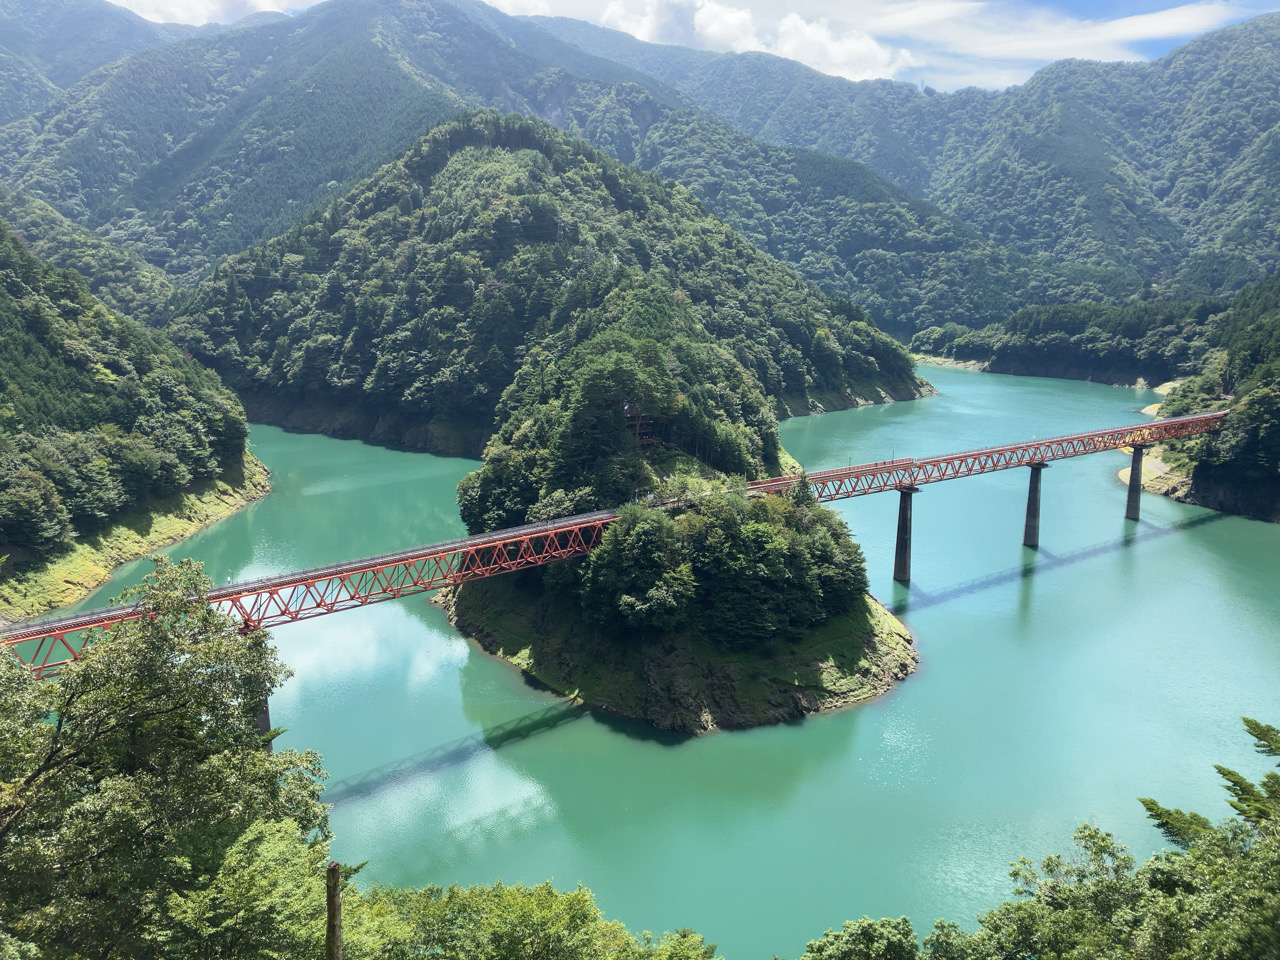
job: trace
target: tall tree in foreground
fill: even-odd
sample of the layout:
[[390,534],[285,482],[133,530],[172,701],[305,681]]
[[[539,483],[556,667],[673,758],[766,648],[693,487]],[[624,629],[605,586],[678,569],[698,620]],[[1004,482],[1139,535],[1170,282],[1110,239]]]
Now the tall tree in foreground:
[[[1038,866],[1023,858],[1010,874],[1018,883],[1015,899],[979,917],[979,930],[969,934],[953,923],[939,921],[919,948],[907,918],[851,921],[808,944],[802,960],[1024,960],[1205,960],[1269,960],[1280,956],[1280,775],[1271,770],[1256,784],[1232,769],[1217,767],[1241,819],[1230,819],[1215,827],[1202,815],[1164,807],[1149,798],[1141,801],[1164,834],[1180,850],[1156,854],[1135,871],[1133,857],[1108,833],[1087,823],[1077,831],[1075,856],[1049,856]],[[1280,729],[1244,717],[1245,726],[1262,755],[1280,757]]]
[[175,564],[158,556],[155,571],[122,599],[141,603],[150,614],[97,636],[57,680],[36,680],[14,657],[0,657],[0,888],[0,929],[41,945],[51,956],[122,957],[139,956],[172,905],[189,907],[188,895],[218,874],[228,849],[257,821],[289,821],[298,839],[327,836],[327,808],[319,802],[321,763],[315,752],[267,751],[254,719],[254,708],[289,676],[261,630],[242,634],[238,623],[207,605],[208,580],[191,560]]

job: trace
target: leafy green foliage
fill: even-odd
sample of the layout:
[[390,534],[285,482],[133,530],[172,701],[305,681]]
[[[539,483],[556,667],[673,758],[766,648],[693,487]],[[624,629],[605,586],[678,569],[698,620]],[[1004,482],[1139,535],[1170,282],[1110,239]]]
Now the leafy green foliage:
[[603,956],[623,960],[712,960],[716,949],[693,931],[683,929],[654,940],[648,933],[637,939],[619,923],[604,921],[589,891],[581,887],[569,892],[557,892],[548,881],[531,887],[519,884],[508,886],[499,882],[491,886],[409,889],[376,887],[364,896],[370,911],[382,917],[386,929],[397,923],[399,929],[385,937],[383,955],[395,960],[426,955],[491,960],[590,960]]
[[1155,385],[1204,371],[1223,336],[1219,316],[1228,306],[1222,299],[1187,301],[1145,301],[1119,306],[1083,303],[1024,308],[1002,322],[974,330],[954,323],[926,328],[913,336],[909,345],[913,351],[963,361],[980,361],[992,372],[1092,380],[1116,383],[1133,383],[1142,378]]
[[184,358],[158,334],[109,312],[88,292],[75,274],[45,266],[26,251],[15,235],[0,225],[0,545],[17,556],[39,560],[59,548],[75,533],[92,533],[121,511],[152,496],[173,493],[195,480],[215,477],[241,464],[247,431],[242,407],[212,374]]
[[0,217],[16,235],[22,239],[31,253],[50,266],[77,271],[94,296],[113,312],[151,326],[161,326],[172,311],[174,287],[163,271],[148,264],[137,254],[108,242],[68,220],[47,204],[28,195],[11,192],[0,185]]
[[805,480],[796,495],[748,498],[724,493],[701,497],[672,517],[663,509],[628,505],[582,566],[580,594],[583,612],[599,624],[603,636],[638,641],[667,632],[686,632],[736,648],[794,639],[820,622],[849,610],[868,587],[863,554],[837,515],[813,501]]
[[802,960],[917,960],[919,951],[914,932],[908,918],[872,920],[865,916],[859,921],[846,921],[840,931],[827,930],[821,939],[807,943]]
[[[741,397],[754,389],[807,408],[813,399],[842,407],[863,399],[913,395],[918,387],[907,354],[847,303],[825,299],[707,213],[688,193],[617,163],[533,120],[482,112],[436,129],[398,160],[284,236],[226,261],[170,326],[174,339],[216,367],[242,391],[303,398],[317,394],[413,419],[489,426],[504,390],[515,381],[518,392],[504,405],[570,400],[555,364],[611,324],[625,322],[641,340],[679,325],[685,338],[704,345],[701,358],[685,350],[680,361],[727,373],[725,388]],[[599,403],[629,384],[628,361],[616,367],[620,381],[578,389],[576,409],[562,408],[590,431],[608,431]],[[650,386],[670,376],[650,365]],[[713,343],[720,346],[720,359],[706,354]]]
[[172,909],[191,917],[188,894],[218,872],[224,853],[257,819],[290,819],[295,839],[326,828],[325,808],[318,802],[320,767],[315,753],[266,752],[255,721],[255,707],[288,676],[262,632],[241,633],[238,622],[209,608],[205,597],[210,584],[190,560],[176,565],[158,557],[156,571],[123,598],[141,604],[151,614],[102,634],[56,680],[37,680],[15,657],[0,658],[0,697],[7,706],[0,718],[0,924],[18,936],[67,952],[95,956],[135,956]]

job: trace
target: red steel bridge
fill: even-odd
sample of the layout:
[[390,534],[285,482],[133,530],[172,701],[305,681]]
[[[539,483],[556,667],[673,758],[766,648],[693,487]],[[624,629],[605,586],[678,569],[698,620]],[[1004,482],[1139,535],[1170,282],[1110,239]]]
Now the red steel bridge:
[[[213,606],[240,620],[247,629],[271,627],[587,554],[600,542],[604,529],[618,517],[616,511],[600,511],[438,543],[404,551],[228,585],[209,592]],[[1142,424],[918,459],[904,458],[827,470],[807,475],[816,498],[824,502],[892,490],[901,492],[895,579],[910,580],[911,496],[921,485],[1023,466],[1032,468],[1024,544],[1034,547],[1038,542],[1040,472],[1050,461],[1128,447],[1134,450],[1126,517],[1138,520],[1142,452],[1152,444],[1219,430],[1225,411],[1153,421]],[[15,626],[0,633],[0,646],[6,647],[39,676],[49,676],[77,657],[86,633],[145,615],[137,606],[121,606]],[[748,494],[765,495],[788,491],[800,477],[785,476],[748,483]]]

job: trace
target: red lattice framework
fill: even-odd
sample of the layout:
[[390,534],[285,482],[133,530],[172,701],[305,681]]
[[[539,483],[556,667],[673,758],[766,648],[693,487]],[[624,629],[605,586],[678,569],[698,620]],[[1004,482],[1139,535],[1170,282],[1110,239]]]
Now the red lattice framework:
[[[1158,443],[1218,430],[1225,415],[1226,411],[1154,421],[1143,424],[950,454],[922,459],[905,458],[829,470],[807,474],[817,500],[829,501],[971,476],[1110,450],[1136,446],[1148,447]],[[787,489],[800,477],[790,476],[757,481],[747,485],[750,491],[771,493]]]
[[[617,518],[616,511],[601,511],[449,541],[405,551],[230,585],[210,591],[209,598],[214,607],[240,620],[247,628],[275,626],[584,555],[598,545],[605,528]],[[1218,430],[1226,413],[1221,411],[922,459],[904,458],[823,471],[808,475],[816,497],[825,502],[1133,446],[1144,446]],[[0,642],[40,677],[49,676],[77,657],[88,633],[145,615],[136,607],[117,607],[19,626],[0,633]],[[781,493],[791,488],[798,475],[756,481],[747,486],[751,494]]]

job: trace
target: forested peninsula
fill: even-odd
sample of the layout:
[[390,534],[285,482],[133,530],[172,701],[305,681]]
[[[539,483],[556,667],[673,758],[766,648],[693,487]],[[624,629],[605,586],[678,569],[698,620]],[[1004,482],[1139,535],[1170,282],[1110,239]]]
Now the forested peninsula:
[[213,373],[185,357],[160,334],[106,309],[87,289],[77,273],[47,266],[28,252],[19,237],[0,223],[0,557],[5,557],[0,588],[0,618],[15,619],[40,613],[102,580],[113,565],[172,539],[266,491],[264,468],[246,452],[247,425],[241,404]]
[[[626,166],[534,119],[483,111],[436,128],[405,154],[283,236],[225,260],[167,326],[172,338],[236,387],[256,419],[449,454],[478,454],[497,421],[554,375],[555,364],[626,320],[632,339],[652,339],[674,322],[681,332],[672,357],[654,360],[672,382],[684,375],[701,402],[643,411],[664,426],[699,432],[716,467],[757,477],[775,457],[773,400],[786,415],[917,396],[927,389],[902,346],[873,327],[849,302],[826,297],[712,216],[686,190]],[[748,425],[758,426],[759,447],[729,434]]]
[[[690,503],[673,517],[657,506],[642,521],[628,512],[589,561],[459,590],[452,609],[458,625],[545,683],[597,705],[688,733],[779,720],[872,696],[914,668],[915,657],[900,626],[866,597],[862,555],[839,519],[812,501],[745,497],[733,482],[796,471],[778,438],[777,416],[914,397],[928,390],[902,346],[874,328],[856,306],[820,293],[713,217],[686,190],[620,163],[536,120],[488,111],[437,128],[397,160],[285,236],[228,259],[170,321],[170,336],[236,385],[256,416],[284,424],[447,453],[482,454],[484,465],[458,486],[460,516],[473,534],[647,499]],[[726,678],[691,692],[678,689],[693,675],[721,670]],[[613,662],[603,686],[590,682],[604,661]],[[528,634],[550,616],[559,621],[552,633]],[[656,668],[653,653],[665,647],[680,651]],[[551,639],[556,654],[520,654]]]

